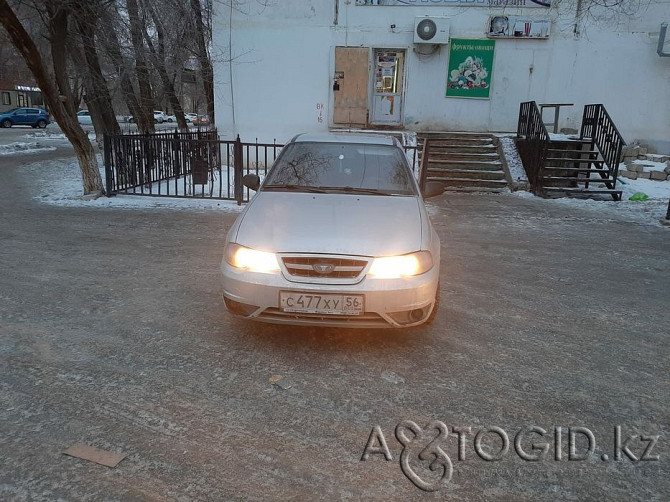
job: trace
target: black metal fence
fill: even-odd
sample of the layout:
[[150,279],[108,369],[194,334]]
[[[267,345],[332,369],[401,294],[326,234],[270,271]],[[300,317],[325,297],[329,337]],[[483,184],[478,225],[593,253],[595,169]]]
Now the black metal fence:
[[236,141],[219,140],[216,130],[205,131],[145,134],[106,135],[104,139],[104,159],[107,196],[119,194],[237,200],[238,204],[249,200],[249,193],[242,185],[242,175],[254,172],[263,178],[283,146],[276,143],[243,143],[238,137]]
[[611,118],[602,104],[585,105],[583,116],[580,135],[581,139],[587,138],[591,139],[591,150],[598,149],[610,174],[610,177],[614,180],[613,187],[616,181],[623,146],[626,144]]
[[[263,179],[284,145],[276,143],[242,142],[239,137],[235,141],[219,139],[216,129],[190,132],[161,132],[148,135],[136,134],[104,135],[104,157],[106,192],[108,196],[119,194],[235,200],[240,204],[249,200],[249,190],[242,185],[242,176],[253,172]],[[417,146],[406,146],[405,150],[407,158],[415,173],[418,168]]]
[[535,101],[521,103],[518,122],[516,144],[530,183],[534,192],[541,190],[542,172],[544,168],[546,160],[549,141],[549,135],[543,122],[541,114]]

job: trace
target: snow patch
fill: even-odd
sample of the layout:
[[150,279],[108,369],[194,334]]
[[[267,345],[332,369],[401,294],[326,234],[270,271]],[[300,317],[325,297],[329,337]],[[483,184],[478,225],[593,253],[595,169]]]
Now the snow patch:
[[515,143],[513,137],[507,136],[500,136],[499,138],[512,180],[521,183],[528,183],[528,179]]
[[41,153],[56,150],[56,147],[42,145],[36,142],[16,142],[5,145],[0,145],[0,156],[17,155],[24,154]]
[[[157,197],[153,196],[119,195],[112,197],[100,197],[96,199],[83,195],[80,170],[77,161],[72,159],[59,159],[30,164],[24,168],[25,173],[30,175],[33,199],[41,203],[61,206],[94,208],[175,209],[221,210],[235,212],[241,211],[244,206],[237,206],[236,201],[209,199]],[[100,155],[98,155],[98,163],[102,179],[105,179],[104,169]]]

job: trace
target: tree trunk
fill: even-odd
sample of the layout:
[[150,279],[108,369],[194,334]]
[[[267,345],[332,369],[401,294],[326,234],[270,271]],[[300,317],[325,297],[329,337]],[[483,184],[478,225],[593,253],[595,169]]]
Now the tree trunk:
[[107,134],[120,134],[120,128],[115,116],[111,98],[100,65],[95,38],[95,33],[98,16],[88,3],[91,0],[85,0],[74,13],[78,30],[82,40],[85,65],[83,71],[87,72],[87,81],[90,87],[87,92],[87,104],[92,103],[93,107],[91,114],[97,115],[100,129],[96,128],[96,135]]
[[123,96],[123,98],[130,113],[137,120],[140,114],[140,106],[135,89],[129,75],[131,71],[130,67],[126,64],[121,51],[121,46],[116,31],[113,27],[115,23],[104,9],[101,13],[101,24],[112,27],[108,30],[104,39],[104,44],[105,50],[112,62],[120,79],[120,86]]
[[[6,30],[13,44],[22,56],[41,90],[45,101],[60,127],[72,145],[79,162],[85,194],[104,193],[102,182],[93,148],[86,133],[82,130],[72,109],[72,103],[68,106],[66,95],[65,102],[61,100],[58,90],[47,71],[40,54],[34,42],[5,0],[0,0],[0,22]],[[54,70],[57,75],[63,75],[62,60],[53,54]]]
[[140,94],[140,99],[139,116],[137,116],[138,126],[141,132],[146,134],[155,132],[153,113],[155,106],[150,82],[149,71],[145,60],[144,47],[138,5],[136,0],[126,0],[126,4],[130,23],[131,38],[136,62],[136,71]]
[[202,76],[204,93],[207,106],[207,113],[210,120],[210,124],[214,124],[214,97],[213,74],[213,69],[206,39],[204,24],[202,20],[202,8],[200,0],[191,0],[191,4],[196,26],[195,34],[198,51],[197,55],[199,62]]

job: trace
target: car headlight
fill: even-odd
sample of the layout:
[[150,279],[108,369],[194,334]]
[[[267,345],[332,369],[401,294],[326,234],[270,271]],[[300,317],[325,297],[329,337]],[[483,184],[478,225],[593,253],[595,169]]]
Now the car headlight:
[[431,269],[433,265],[432,255],[427,251],[421,251],[404,255],[383,257],[374,258],[373,262],[368,272],[368,274],[377,278],[394,278],[414,276],[422,274]]
[[261,251],[245,247],[235,243],[228,243],[225,252],[225,259],[227,263],[236,268],[249,270],[254,272],[267,273],[271,273],[281,270],[275,254],[270,252]]

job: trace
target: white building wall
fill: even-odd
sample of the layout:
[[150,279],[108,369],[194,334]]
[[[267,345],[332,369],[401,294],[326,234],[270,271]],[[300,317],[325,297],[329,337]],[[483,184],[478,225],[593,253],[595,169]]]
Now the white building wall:
[[[280,0],[265,7],[253,0],[247,0],[233,11],[217,2],[214,21],[214,50],[220,55],[215,65],[216,122],[222,136],[231,138],[239,133],[244,140],[285,141],[298,132],[326,130],[332,125],[334,54],[336,46],[407,49],[404,107],[404,127],[412,130],[515,131],[520,101],[575,103],[574,107],[561,109],[561,127],[579,128],[584,104],[603,103],[628,142],[639,139],[670,152],[670,58],[658,57],[656,50],[661,21],[670,22],[670,1],[655,2],[635,18],[621,19],[618,25],[585,25],[579,38],[573,35],[574,11],[558,12],[556,8],[549,9],[356,6],[355,1],[339,0],[338,24],[334,25],[336,0]],[[489,16],[500,14],[552,18],[552,28],[549,40],[497,39],[490,100],[445,98],[449,46],[445,45],[431,58],[421,57],[414,53],[413,34],[415,16],[429,15],[450,17],[450,35],[454,38],[484,38]]]

